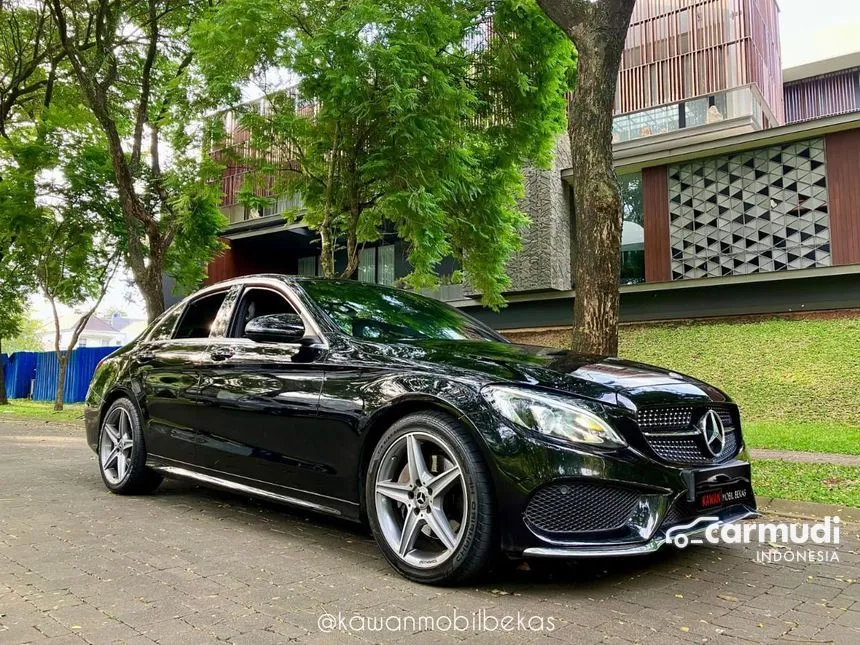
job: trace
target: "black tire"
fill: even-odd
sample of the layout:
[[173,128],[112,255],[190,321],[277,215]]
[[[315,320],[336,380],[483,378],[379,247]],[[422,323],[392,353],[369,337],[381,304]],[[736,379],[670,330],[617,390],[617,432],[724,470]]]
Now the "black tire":
[[[160,474],[146,466],[146,451],[140,414],[136,406],[128,398],[120,398],[114,401],[103,416],[99,432],[99,444],[97,452],[100,473],[105,486],[113,493],[124,495],[132,495],[152,493],[164,479]],[[130,454],[125,458],[125,466],[120,474],[112,466],[106,467],[104,462],[113,454],[108,447],[109,454],[106,458],[103,442],[112,440],[105,428],[108,422],[124,415],[128,425],[126,436],[131,439]]]
[[[451,585],[462,584],[478,577],[488,569],[498,551],[495,513],[490,476],[486,464],[473,436],[451,415],[441,412],[430,412],[410,415],[396,422],[382,437],[376,446],[370,461],[365,483],[365,496],[368,520],[375,539],[387,561],[406,578],[419,583],[435,585]],[[451,549],[447,560],[429,568],[413,567],[390,546],[382,527],[377,503],[376,484],[383,460],[395,444],[416,432],[444,443],[456,459],[463,479],[457,483],[467,493],[460,510],[463,520],[457,523],[459,540],[457,546]],[[399,509],[408,515],[409,509],[400,504]]]

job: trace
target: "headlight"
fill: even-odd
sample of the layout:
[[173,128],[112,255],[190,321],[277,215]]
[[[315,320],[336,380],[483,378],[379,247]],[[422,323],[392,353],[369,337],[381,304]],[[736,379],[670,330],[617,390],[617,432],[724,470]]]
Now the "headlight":
[[542,434],[576,443],[613,447],[627,446],[626,441],[611,427],[592,412],[562,397],[529,390],[503,386],[487,386],[482,391],[483,396],[504,418],[519,426]]

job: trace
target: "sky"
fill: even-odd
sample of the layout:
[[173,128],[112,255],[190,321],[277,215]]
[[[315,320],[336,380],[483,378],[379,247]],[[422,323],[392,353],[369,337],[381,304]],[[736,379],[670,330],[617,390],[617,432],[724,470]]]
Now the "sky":
[[[777,0],[780,8],[780,27],[783,69],[860,50],[860,0]],[[129,317],[146,318],[142,299],[131,283],[131,275],[126,271],[117,275],[102,304],[99,311],[121,310]],[[51,322],[50,308],[43,300],[35,298],[33,316],[46,322]],[[260,92],[250,92],[255,96]]]
[[780,8],[780,27],[783,68],[796,66],[860,50],[860,0],[777,0]]

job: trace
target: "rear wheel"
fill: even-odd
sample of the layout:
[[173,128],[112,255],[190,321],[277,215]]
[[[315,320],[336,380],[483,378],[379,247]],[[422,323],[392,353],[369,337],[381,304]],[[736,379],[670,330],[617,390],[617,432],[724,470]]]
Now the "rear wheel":
[[366,496],[369,522],[377,542],[387,560],[406,577],[417,582],[432,584],[454,584],[464,582],[478,575],[488,567],[495,551],[493,507],[489,477],[485,464],[473,438],[455,419],[444,413],[423,413],[409,416],[399,421],[383,435],[372,456],[366,482]]
[[100,471],[105,484],[112,492],[120,494],[139,494],[151,492],[161,484],[162,477],[154,471],[146,467],[146,453],[140,416],[134,404],[126,397],[115,400],[103,417],[99,438],[98,455]]

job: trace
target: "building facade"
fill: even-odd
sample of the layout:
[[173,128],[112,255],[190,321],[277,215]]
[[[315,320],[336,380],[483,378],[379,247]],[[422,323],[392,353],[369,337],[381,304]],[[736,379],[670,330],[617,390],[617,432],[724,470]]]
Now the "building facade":
[[[777,3],[773,0],[650,0],[637,3],[625,45],[615,106],[614,155],[623,204],[621,308],[624,320],[649,320],[860,307],[860,87],[860,54],[782,71],[780,61]],[[507,266],[512,280],[508,307],[497,313],[484,310],[467,285],[450,284],[457,267],[450,261],[439,268],[443,285],[434,295],[465,309],[501,330],[568,325],[576,286],[571,283],[571,225],[570,148],[563,137],[552,170],[528,170],[523,208],[533,221],[523,237],[523,248]],[[284,226],[283,213],[297,204],[283,196],[266,212],[248,212],[235,197],[241,182],[241,167],[225,171],[223,208],[231,223],[224,235],[231,247],[209,267],[210,282],[257,271],[317,275],[315,235],[299,222]],[[392,235],[385,235],[379,245],[365,249],[356,279],[390,285],[409,273],[406,247]],[[236,132],[228,145],[243,146],[242,132]]]

